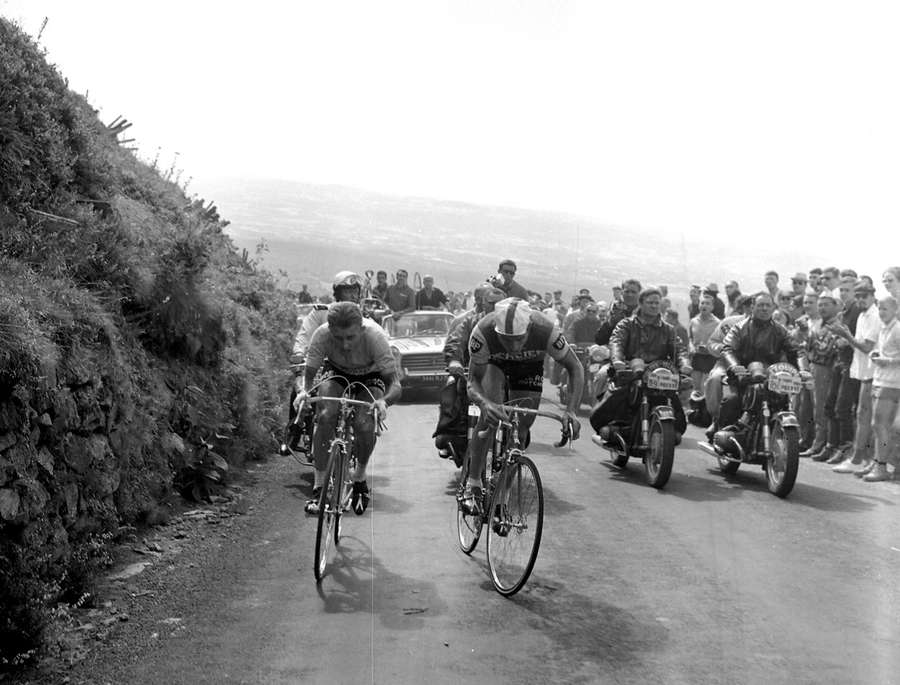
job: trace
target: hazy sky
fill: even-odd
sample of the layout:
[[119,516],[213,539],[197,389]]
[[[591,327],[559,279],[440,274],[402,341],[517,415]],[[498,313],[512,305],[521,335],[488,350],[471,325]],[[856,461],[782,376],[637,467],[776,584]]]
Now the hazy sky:
[[145,159],[159,147],[164,165],[179,153],[177,166],[199,186],[212,175],[248,175],[350,185],[396,193],[568,211],[619,224],[654,226],[691,235],[725,227],[791,243],[801,235],[834,250],[836,262],[862,258],[869,230],[887,239],[867,269],[873,272],[900,259],[900,2],[564,2],[513,0],[279,2],[264,0],[244,3],[0,0],[0,12],[36,36],[44,16],[50,19],[40,41],[75,90],[85,92],[106,122],[121,114],[131,120]]

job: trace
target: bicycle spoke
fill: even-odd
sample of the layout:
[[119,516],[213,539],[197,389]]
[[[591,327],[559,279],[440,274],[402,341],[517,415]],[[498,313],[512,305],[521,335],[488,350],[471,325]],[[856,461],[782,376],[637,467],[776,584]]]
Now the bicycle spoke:
[[516,593],[523,586],[530,574],[537,556],[542,532],[543,506],[542,488],[539,475],[533,461],[521,455],[501,473],[501,479],[491,501],[488,514],[487,555],[493,583],[498,592],[508,596]]

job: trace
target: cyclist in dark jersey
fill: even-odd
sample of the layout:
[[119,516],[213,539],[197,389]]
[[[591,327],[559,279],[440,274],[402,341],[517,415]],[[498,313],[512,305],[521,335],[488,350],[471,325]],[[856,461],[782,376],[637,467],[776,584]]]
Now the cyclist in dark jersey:
[[[508,388],[508,399],[523,399],[521,405],[534,409],[539,407],[543,384],[544,358],[548,355],[564,366],[574,386],[566,409],[572,440],[578,438],[581,428],[575,413],[580,401],[584,379],[582,367],[559,328],[540,313],[531,309],[525,301],[518,298],[507,298],[497,303],[493,313],[482,318],[475,327],[469,339],[469,363],[468,392],[470,400],[481,407],[481,416],[478,427],[470,443],[470,467],[463,505],[472,510],[481,496],[481,476],[492,434],[482,437],[477,434],[490,425],[507,418],[504,402],[504,389]],[[534,419],[534,415],[524,415],[519,425],[523,442]]]

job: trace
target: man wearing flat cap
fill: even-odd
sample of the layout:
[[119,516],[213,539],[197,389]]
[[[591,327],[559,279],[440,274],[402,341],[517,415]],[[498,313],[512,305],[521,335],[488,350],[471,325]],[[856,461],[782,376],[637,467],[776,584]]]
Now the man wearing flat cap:
[[805,274],[798,271],[791,279],[792,291],[795,296],[802,296],[805,294],[809,280]]
[[433,276],[425,274],[422,279],[423,288],[417,292],[415,297],[416,309],[421,310],[435,310],[447,308],[447,299],[444,293],[439,289],[434,287],[434,280]]
[[702,291],[703,295],[708,294],[712,296],[713,300],[713,308],[712,312],[715,317],[721,320],[725,317],[725,305],[718,295],[719,291],[716,283],[709,283]]

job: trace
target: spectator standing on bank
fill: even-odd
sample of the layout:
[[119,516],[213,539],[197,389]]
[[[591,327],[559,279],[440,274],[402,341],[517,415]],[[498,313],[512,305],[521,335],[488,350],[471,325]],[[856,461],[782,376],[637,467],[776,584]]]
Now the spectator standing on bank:
[[527,302],[529,298],[528,290],[523,286],[514,280],[517,271],[517,267],[514,261],[510,259],[506,259],[501,261],[498,267],[498,272],[500,276],[500,282],[495,284],[509,297],[517,297]]
[[741,296],[741,293],[738,282],[734,280],[730,280],[725,285],[726,301],[726,316],[729,316],[735,313],[737,299]]
[[879,316],[882,323],[876,347],[871,356],[872,361],[875,367],[873,375],[873,425],[875,437],[873,466],[870,472],[864,475],[863,479],[869,482],[889,480],[893,477],[887,470],[888,463],[892,461],[896,475],[898,464],[898,455],[889,453],[891,433],[897,429],[898,409],[900,405],[900,321],[898,321],[898,300],[892,295],[888,295],[879,302]]
[[303,283],[301,290],[298,294],[298,302],[302,304],[314,303],[314,298],[308,291],[308,285]]
[[387,293],[389,286],[387,280],[387,272],[383,270],[379,270],[376,274],[376,284],[372,289],[372,295],[383,302],[386,302]]
[[713,307],[712,311],[713,315],[720,320],[725,317],[725,305],[718,295],[718,287],[716,283],[709,283],[704,289],[700,295],[707,294],[712,295],[713,301]]

